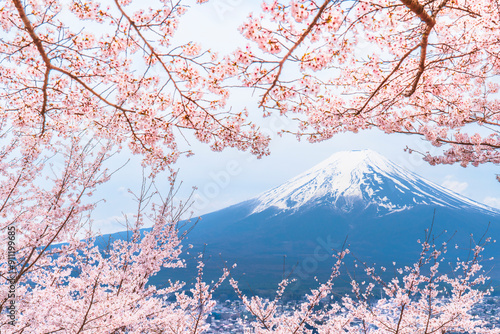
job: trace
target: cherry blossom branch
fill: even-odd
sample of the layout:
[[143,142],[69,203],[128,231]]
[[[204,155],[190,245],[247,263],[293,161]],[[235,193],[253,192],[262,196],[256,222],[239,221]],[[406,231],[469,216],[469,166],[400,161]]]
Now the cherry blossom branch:
[[95,282],[92,288],[92,291],[88,307],[87,308],[86,312],[83,318],[82,323],[77,333],[78,334],[82,332],[83,332],[84,329],[86,324],[87,324],[87,320],[92,306],[93,306],[95,293],[98,285],[99,283],[99,279],[100,273],[96,276]]
[[20,0],[12,0],[15,6],[24,25],[26,30],[32,39],[46,66],[44,77],[43,85],[42,89],[43,95],[42,107],[40,112],[42,119],[42,126],[41,135],[43,135],[45,131],[45,116],[48,100],[48,96],[47,92],[50,72],[52,68],[51,62],[45,50],[39,37],[35,32],[33,27],[25,12]]
[[[225,129],[233,132],[233,130],[223,125],[215,116],[208,112],[204,108],[199,105],[197,101],[188,96],[184,94],[174,79],[170,71],[163,60],[160,56],[155,50],[155,49],[151,44],[145,37],[141,32],[139,28],[133,20],[128,16],[119,3],[118,0],[114,0],[117,7],[120,12],[127,20],[150,51],[152,55],[153,55],[162,66],[176,90],[180,94],[181,98],[186,100],[192,103],[198,107],[202,110],[205,111],[206,115],[210,117],[221,126]],[[192,122],[193,128],[197,128]],[[188,116],[187,112],[185,116]]]
[[41,41],[38,36],[35,32],[33,27],[24,10],[21,0],[12,0],[19,14],[19,16],[23,22],[25,29],[31,37],[47,68],[47,69],[51,69],[51,63],[49,57],[45,51]]
[[427,13],[424,7],[425,6],[422,6],[418,0],[399,0],[406,6],[423,21],[429,26],[432,28],[435,24],[435,18],[434,18]]
[[359,115],[367,106],[371,100],[385,84],[389,79],[392,75],[398,71],[401,65],[408,56],[420,46],[421,45],[417,45],[406,52],[401,58],[393,69],[384,79],[370,95],[367,99],[364,104],[360,109],[356,111],[355,115]]
[[312,30],[317,23],[321,17],[322,13],[326,10],[327,6],[330,2],[330,0],[325,0],[324,2],[318,10],[317,14],[300,37],[288,51],[286,55],[281,59],[279,63],[275,69],[277,68],[278,70],[272,83],[270,87],[264,93],[259,106],[263,106],[267,97],[271,91],[276,85],[279,79],[284,64],[298,46],[302,43]]
[[435,17],[438,13],[446,4],[447,0],[443,0],[436,11],[431,16],[426,12],[424,7],[416,0],[401,0],[402,4],[403,3],[423,21],[425,22],[427,26],[422,36],[420,45],[421,49],[420,54],[420,60],[418,70],[413,82],[411,89],[406,94],[407,98],[414,94],[417,88],[419,82],[422,75],[425,70],[425,63],[427,55],[428,39],[431,32],[436,23]]

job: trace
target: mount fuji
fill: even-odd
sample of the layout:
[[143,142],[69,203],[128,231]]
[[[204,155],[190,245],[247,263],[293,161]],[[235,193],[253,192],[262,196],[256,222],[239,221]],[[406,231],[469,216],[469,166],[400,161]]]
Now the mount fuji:
[[478,211],[488,214],[499,214],[495,210],[476,202],[472,201],[449,190],[424,179],[413,173],[398,166],[374,151],[367,150],[336,153],[326,160],[278,187],[264,193],[254,199],[254,203],[258,203],[253,210],[252,214],[264,211],[273,207],[283,211],[296,210],[321,204],[327,205],[339,213],[348,213],[369,210],[374,211],[380,216],[414,208],[421,205]]
[[[485,233],[493,239],[500,237],[500,211],[478,203],[427,180],[397,165],[375,152],[368,150],[335,153],[328,159],[286,182],[249,200],[203,216],[184,242],[193,245],[191,256],[197,252],[205,252],[205,274],[217,276],[225,263],[238,263],[232,274],[245,281],[255,290],[275,289],[278,282],[289,273],[304,287],[313,286],[315,277],[325,277],[329,274],[332,262],[330,254],[346,245],[361,261],[373,264],[389,266],[394,262],[406,266],[416,260],[421,249],[416,240],[425,238],[425,231],[431,228],[437,243],[445,242],[465,248],[470,246],[471,239],[477,243]],[[491,268],[490,274],[496,281],[500,276],[500,263],[494,260],[484,265]],[[485,258],[500,252],[497,242],[486,247]],[[450,245],[450,260],[462,254]],[[153,281],[161,281],[163,275],[159,274]]]

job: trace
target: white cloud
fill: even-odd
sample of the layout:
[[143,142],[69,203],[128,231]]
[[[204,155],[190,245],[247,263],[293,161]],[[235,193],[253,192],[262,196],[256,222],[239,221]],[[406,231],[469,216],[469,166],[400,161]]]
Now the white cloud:
[[483,201],[483,203],[487,205],[492,207],[499,208],[500,210],[500,198],[490,197],[486,197]]
[[454,176],[450,175],[447,175],[441,185],[444,187],[449,189],[457,193],[464,194],[464,192],[467,188],[468,187],[468,183],[466,182],[462,182],[454,180]]

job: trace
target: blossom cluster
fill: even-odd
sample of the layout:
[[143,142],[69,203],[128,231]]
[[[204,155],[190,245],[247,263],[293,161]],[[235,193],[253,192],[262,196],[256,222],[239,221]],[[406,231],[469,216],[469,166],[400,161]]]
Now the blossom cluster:
[[312,142],[328,139],[337,133],[349,131],[353,132],[376,127],[387,133],[402,133],[422,136],[432,144],[444,148],[442,156],[427,156],[426,160],[433,164],[461,163],[464,167],[469,164],[498,163],[500,156],[498,81],[500,67],[496,32],[500,18],[495,1],[488,0],[476,1],[406,1],[384,0],[348,2],[299,0],[295,1],[273,1],[263,4],[261,16],[253,15],[239,28],[250,43],[244,51],[236,50],[231,60],[235,65],[242,84],[261,91],[261,105],[266,116],[275,111],[281,114],[298,113],[299,126],[295,134]]

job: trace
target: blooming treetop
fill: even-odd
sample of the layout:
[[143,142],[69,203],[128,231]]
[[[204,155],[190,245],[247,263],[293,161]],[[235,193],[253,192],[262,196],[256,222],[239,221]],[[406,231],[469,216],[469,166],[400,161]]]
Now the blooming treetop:
[[217,151],[229,146],[250,150],[259,156],[267,153],[267,138],[258,132],[255,125],[246,123],[246,111],[226,112],[225,105],[230,92],[220,84],[225,74],[217,62],[217,55],[202,50],[198,44],[172,45],[171,39],[186,8],[181,2],[158,1],[155,8],[129,9],[130,1],[115,1],[106,7],[98,1],[73,1],[65,8],[60,1],[26,1],[16,0],[4,2],[0,10],[2,33],[0,45],[0,78],[3,121],[28,135],[22,140],[28,145],[46,140],[55,135],[63,137],[71,130],[88,128],[95,137],[113,141],[116,146],[128,145],[132,152],[143,154],[149,164],[161,169],[175,162],[180,153],[176,142],[179,131],[192,130],[198,140],[208,143]]
[[261,14],[251,14],[240,28],[242,34],[252,42],[249,46],[240,48],[233,53],[231,60],[242,83],[261,90],[261,106],[267,115],[274,111],[284,114],[298,113],[300,127],[296,134],[306,137],[312,142],[328,139],[338,132],[353,131],[376,127],[388,133],[418,134],[437,146],[446,145],[443,157],[425,156],[431,164],[460,162],[463,166],[500,161],[498,78],[500,71],[499,50],[499,34],[500,10],[496,1],[431,0],[321,1],[298,0],[264,2]]
[[3,32],[0,45],[1,90],[3,119],[29,135],[23,141],[38,141],[42,136],[62,135],[77,127],[87,127],[99,138],[111,139],[117,146],[128,145],[133,152],[144,154],[148,162],[161,168],[175,162],[180,153],[176,138],[184,131],[193,131],[196,137],[218,151],[229,146],[250,151],[260,156],[267,153],[268,139],[247,118],[247,110],[232,111],[227,102],[235,84],[260,91],[260,106],[265,113],[297,114],[299,130],[283,129],[314,141],[328,139],[338,132],[353,131],[376,127],[388,133],[420,134],[436,146],[445,145],[444,156],[426,157],[430,164],[459,162],[463,165],[500,161],[498,98],[499,51],[498,36],[499,9],[495,1],[436,0],[424,2],[413,0],[347,1],[314,1],[308,0],[263,2],[262,13],[251,14],[239,29],[251,43],[222,58],[194,43],[174,45],[172,40],[182,15],[188,8],[180,1],[156,1],[147,8],[129,1],[113,0],[107,6],[98,1],[72,1],[65,8],[60,1],[6,0],[0,9],[0,19]]

